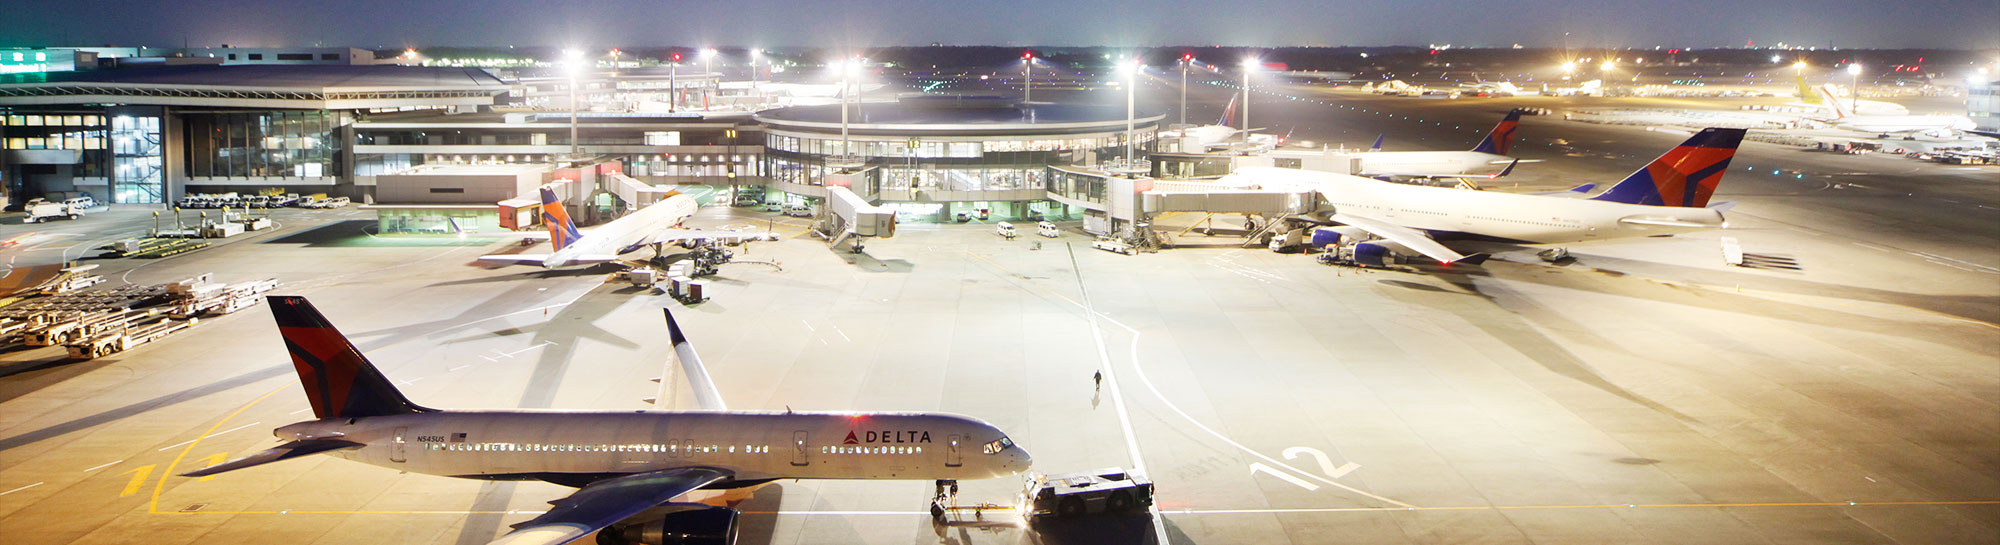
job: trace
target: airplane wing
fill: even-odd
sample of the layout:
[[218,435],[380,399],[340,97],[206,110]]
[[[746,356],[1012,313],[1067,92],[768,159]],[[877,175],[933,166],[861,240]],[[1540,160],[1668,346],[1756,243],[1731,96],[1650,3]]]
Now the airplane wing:
[[655,234],[651,242],[656,244],[686,241],[716,241],[729,243],[746,241],[775,240],[775,236],[768,233],[760,233],[733,231],[710,231],[683,229],[666,229]]
[[264,451],[214,466],[181,474],[184,477],[201,477],[323,452],[363,447],[363,444],[342,439],[327,438],[292,441]]
[[668,502],[674,497],[727,478],[729,474],[717,469],[688,467],[627,475],[599,481],[582,488],[570,496],[550,502],[554,507],[540,516],[513,526],[514,530],[493,541],[490,545],[559,545],[568,543],[651,508]]
[[[675,359],[679,361],[683,372],[686,376],[699,408],[703,410],[723,411],[728,410],[718,390],[702,364],[698,355],[679,327],[670,310],[663,309],[669,329],[670,337],[675,353]],[[674,387],[670,381],[662,380],[659,394],[655,398],[655,405],[666,403],[668,390]],[[667,410],[672,407],[656,407]]]
[[1343,213],[1336,213],[1330,218],[1334,221],[1365,230],[1372,234],[1402,245],[1422,254],[1447,264],[1463,261],[1474,264],[1484,261],[1484,255],[1467,256],[1460,254],[1446,247],[1419,231],[1377,219]]

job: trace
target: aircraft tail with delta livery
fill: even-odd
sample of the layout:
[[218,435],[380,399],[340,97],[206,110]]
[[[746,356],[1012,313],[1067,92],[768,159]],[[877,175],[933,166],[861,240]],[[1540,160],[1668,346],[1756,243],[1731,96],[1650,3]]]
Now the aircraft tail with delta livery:
[[543,222],[550,234],[552,248],[558,250],[568,247],[582,236],[569,216],[566,207],[550,187],[544,186],[538,189],[541,197],[541,214]]
[[1522,112],[1518,109],[1510,111],[1506,117],[1471,151],[1482,153],[1505,156],[1510,154],[1515,132]]
[[1643,205],[1699,208],[1706,207],[1745,134],[1745,129],[1707,128],[1613,186],[1604,193],[1590,198],[1594,200]]

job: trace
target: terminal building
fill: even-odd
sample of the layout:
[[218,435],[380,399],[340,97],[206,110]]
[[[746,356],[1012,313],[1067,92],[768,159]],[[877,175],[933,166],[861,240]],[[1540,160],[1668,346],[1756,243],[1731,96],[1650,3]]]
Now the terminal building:
[[[825,175],[840,168],[867,172],[854,190],[911,219],[944,221],[972,209],[985,209],[1006,218],[1065,217],[1082,214],[1083,210],[1052,199],[1051,165],[1096,165],[1121,159],[1126,152],[1127,119],[1122,107],[1022,102],[991,97],[911,96],[893,102],[853,104],[843,126],[840,105],[790,107],[761,111],[754,116],[765,132],[762,172],[767,173],[769,189],[789,194],[823,198]],[[1141,155],[1151,146],[1163,113],[1133,118],[1132,143]]]
[[[402,176],[452,165],[545,165],[550,177],[595,164],[615,164],[617,176],[645,185],[702,184],[755,195],[767,202],[820,202],[829,172],[856,172],[857,192],[913,221],[946,221],[975,208],[1006,218],[1091,216],[1087,203],[1102,200],[1052,174],[1051,166],[1088,167],[1123,158],[1128,144],[1141,156],[1151,147],[1163,115],[1146,113],[1128,121],[1124,107],[1031,103],[991,97],[886,96],[843,108],[820,96],[782,96],[797,84],[733,85],[714,74],[644,69],[550,77],[544,74],[504,78],[479,68],[328,64],[182,64],[0,74],[0,185],[11,207],[30,199],[86,193],[109,204],[166,208],[188,194],[273,191],[348,197],[362,203],[491,206],[492,200],[472,201],[464,187],[386,188],[382,184],[456,179],[452,176]],[[598,193],[586,190],[573,205]]]

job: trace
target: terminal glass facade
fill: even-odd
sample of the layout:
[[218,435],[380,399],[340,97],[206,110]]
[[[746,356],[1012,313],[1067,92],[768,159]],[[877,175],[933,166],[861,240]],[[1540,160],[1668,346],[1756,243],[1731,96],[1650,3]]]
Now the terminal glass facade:
[[[767,137],[766,171],[771,180],[804,185],[821,185],[827,159],[842,155],[843,147],[881,170],[882,190],[953,191],[996,191],[1044,188],[1047,176],[1045,167],[1054,164],[1082,164],[1123,155],[1124,147],[1123,133],[1063,136],[934,139],[872,136],[850,138],[846,146],[838,137],[803,136],[773,133]],[[1137,132],[1141,148],[1149,144],[1155,133],[1150,129]]]
[[161,119],[155,116],[118,115],[112,118],[111,131],[113,158],[113,175],[112,202],[127,203],[158,204],[164,201],[164,174],[162,158]]
[[9,113],[0,116],[0,134],[4,134],[4,140],[0,140],[0,149],[15,150],[81,150],[80,161],[75,166],[74,176],[88,178],[103,178],[109,144],[106,134],[106,116],[93,113],[38,113],[32,114]]
[[284,111],[280,112],[203,114],[184,111],[189,156],[188,175],[192,177],[289,177],[314,178],[340,175],[336,165],[335,120],[332,113],[325,111]]

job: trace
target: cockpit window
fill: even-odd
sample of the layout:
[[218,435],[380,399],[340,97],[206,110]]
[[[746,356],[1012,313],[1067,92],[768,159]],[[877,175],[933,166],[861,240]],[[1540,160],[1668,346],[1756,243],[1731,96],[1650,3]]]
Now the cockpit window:
[[1014,443],[1008,438],[1004,436],[1003,437],[985,444],[983,448],[983,453],[989,455],[1001,452],[1010,447],[1014,446]]

